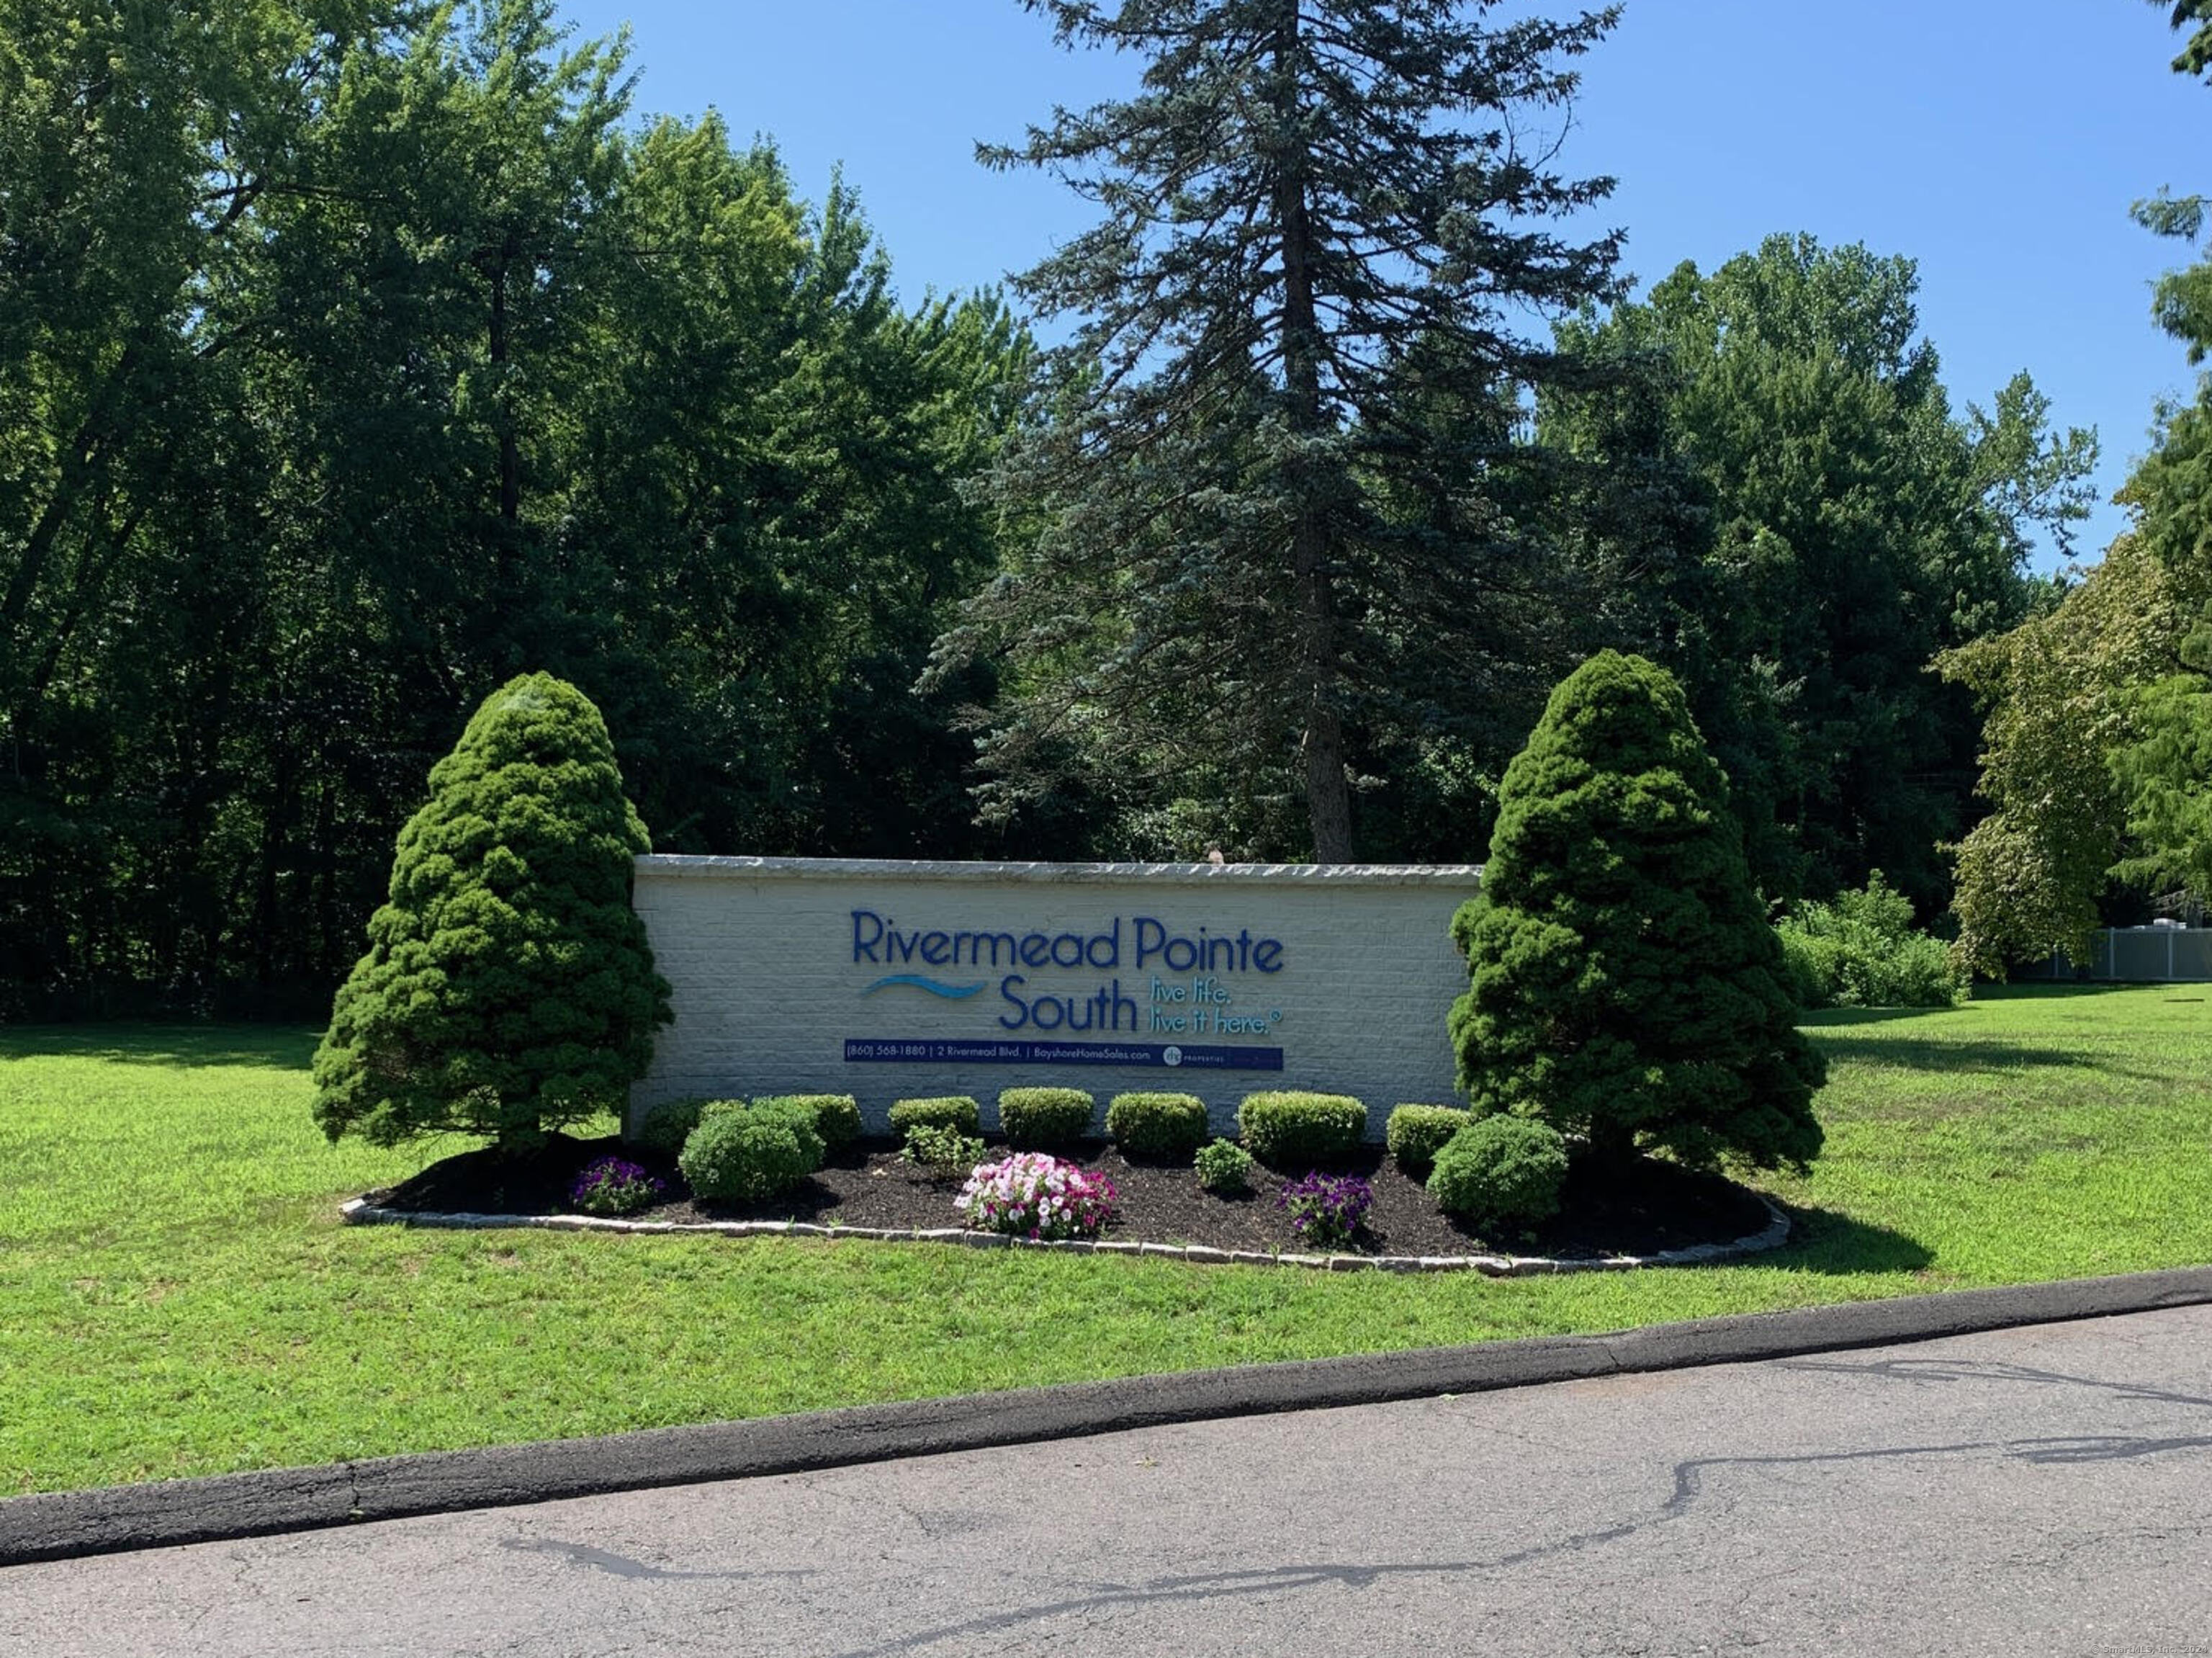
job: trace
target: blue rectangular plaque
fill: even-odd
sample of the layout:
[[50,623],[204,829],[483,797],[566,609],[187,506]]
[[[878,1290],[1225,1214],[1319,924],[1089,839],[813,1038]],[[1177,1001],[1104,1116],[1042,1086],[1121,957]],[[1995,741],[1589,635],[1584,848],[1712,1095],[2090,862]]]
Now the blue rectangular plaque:
[[844,1041],[846,1063],[1050,1064],[1097,1065],[1280,1072],[1284,1068],[1284,1051],[1279,1047],[1207,1045],[1158,1045],[1103,1040],[1089,1042],[979,1039],[894,1039],[856,1038]]

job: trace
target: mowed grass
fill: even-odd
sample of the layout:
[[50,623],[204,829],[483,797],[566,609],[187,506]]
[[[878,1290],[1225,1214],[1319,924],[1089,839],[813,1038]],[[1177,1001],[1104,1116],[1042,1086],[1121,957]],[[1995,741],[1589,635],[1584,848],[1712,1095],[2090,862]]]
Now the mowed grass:
[[854,1242],[420,1232],[338,1224],[341,1198],[403,1178],[459,1143],[386,1153],[325,1144],[309,1119],[307,1033],[135,1027],[0,1032],[0,1495],[516,1441],[1147,1372],[1626,1326],[1674,1319],[2212,1260],[2212,1007],[2203,987],[2007,990],[1946,1013],[1834,1013],[1815,1023],[1833,1077],[1820,1102],[1830,1150],[1810,1179],[1767,1184],[1800,1217],[1796,1241],[1752,1265],[1498,1282],[1470,1275],[1343,1275]]

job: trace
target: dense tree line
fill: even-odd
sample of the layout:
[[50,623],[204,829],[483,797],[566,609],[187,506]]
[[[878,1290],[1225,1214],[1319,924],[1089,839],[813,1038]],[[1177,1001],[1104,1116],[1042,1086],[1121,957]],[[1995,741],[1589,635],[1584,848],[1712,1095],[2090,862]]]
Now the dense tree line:
[[[1060,116],[987,160],[1054,168],[1100,205],[1101,222],[1017,282],[1020,299],[1073,327],[1048,353],[989,291],[902,307],[856,200],[836,182],[809,206],[768,143],[636,111],[620,43],[571,43],[549,0],[0,0],[0,1015],[144,1005],[320,1008],[384,893],[394,838],[476,704],[519,673],[556,674],[604,710],[627,788],[659,849],[759,853],[1480,859],[1504,771],[1562,673],[1607,645],[1668,666],[1728,773],[1755,877],[1769,901],[1830,893],[1882,868],[1929,914],[1950,896],[1940,845],[1972,827],[1980,680],[1927,672],[2049,616],[2057,592],[2023,574],[2031,535],[2066,535],[2094,451],[2021,375],[1984,407],[1954,405],[1916,317],[1911,262],[1792,236],[1629,299],[1614,265],[1620,235],[1565,234],[1610,186],[1556,171],[1547,132],[1614,13],[1547,21],[1480,0],[1027,0],[1068,43],[1137,51],[1149,66],[1135,98]],[[2179,283],[2160,302],[2185,325],[2198,290]],[[2185,201],[2145,210],[2191,229]]]
[[1929,915],[1943,908],[1950,885],[1942,847],[1970,825],[1979,724],[1966,695],[1927,671],[1936,653],[2018,625],[2050,596],[2026,568],[2039,527],[2063,555],[2086,511],[2094,435],[2049,430],[2049,404],[2024,372],[1998,390],[1987,407],[1954,408],[1917,319],[1911,261],[1781,235],[1705,274],[1686,264],[1637,301],[1570,323],[1567,336],[1591,354],[1641,367],[1619,394],[1559,400],[1545,424],[1559,443],[1599,457],[1607,497],[1581,533],[1612,547],[1613,625],[1675,669],[1729,777],[1755,877],[1770,898],[1826,897],[1882,869]]
[[458,15],[386,0],[4,0],[0,12],[0,972],[16,1001],[82,1005],[128,988],[189,1003],[228,986],[299,989],[310,1006],[356,954],[400,825],[474,704],[518,671],[544,668],[576,682],[607,712],[629,784],[663,848],[945,854],[977,848],[949,706],[909,693],[950,607],[994,565],[990,527],[958,488],[991,454],[1026,347],[1007,315],[988,298],[901,309],[855,203],[839,188],[809,210],[769,149],[733,145],[720,122],[632,121],[619,45],[565,46],[548,0],[492,0]]

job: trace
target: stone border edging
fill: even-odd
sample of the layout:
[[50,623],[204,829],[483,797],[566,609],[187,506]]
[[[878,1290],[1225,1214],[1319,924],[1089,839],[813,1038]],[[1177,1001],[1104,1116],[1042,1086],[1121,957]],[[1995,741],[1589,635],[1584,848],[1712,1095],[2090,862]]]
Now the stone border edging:
[[988,1248],[1018,1247],[1073,1253],[1172,1259],[1200,1265],[1283,1265],[1334,1271],[1370,1270],[1405,1272],[1473,1271],[1498,1278],[1711,1264],[1775,1249],[1786,1240],[1791,1227],[1788,1215],[1763,1194],[1754,1193],[1769,1214],[1769,1224],[1760,1231],[1723,1243],[1698,1245],[1644,1256],[1626,1255],[1588,1259],[1504,1256],[1413,1256],[1309,1255],[1113,1240],[1036,1240],[962,1228],[887,1228],[787,1222],[642,1222],[577,1215],[511,1215],[400,1210],[380,1207],[368,1194],[343,1204],[340,1215],[347,1224],[392,1224],[436,1229],[531,1228],[569,1231],[610,1231],[653,1235],[701,1234],[737,1236],[792,1236],[891,1242],[939,1242]]
[[1139,1377],[471,1450],[400,1455],[350,1463],[0,1499],[0,1566],[684,1484],[780,1474],[1256,1414],[1372,1405],[1593,1377],[1781,1358],[2212,1302],[2212,1267],[2191,1267],[2118,1277],[1945,1293],[1663,1325],[1604,1335],[1537,1338]]

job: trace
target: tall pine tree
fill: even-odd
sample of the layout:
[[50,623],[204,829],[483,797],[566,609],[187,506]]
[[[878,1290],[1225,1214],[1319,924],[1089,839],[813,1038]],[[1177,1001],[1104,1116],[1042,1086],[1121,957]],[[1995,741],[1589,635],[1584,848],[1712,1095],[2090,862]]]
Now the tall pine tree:
[[1015,282],[1040,311],[1080,320],[1044,365],[1029,428],[994,474],[1002,509],[1036,535],[939,645],[939,673],[988,655],[1011,667],[985,747],[988,810],[1010,810],[1073,765],[1129,808],[1196,795],[1229,803],[1216,831],[1255,849],[1304,842],[1324,863],[1353,855],[1352,770],[1382,740],[1449,724],[1443,686],[1477,681],[1492,659],[1519,660],[1559,614],[1529,521],[1547,496],[1526,448],[1523,399],[1574,371],[1552,347],[1515,332],[1515,312],[1560,310],[1609,290],[1618,236],[1573,241],[1548,222],[1603,199],[1610,180],[1571,181],[1516,135],[1529,112],[1562,109],[1577,82],[1564,64],[1603,36],[1616,9],[1486,25],[1492,0],[1030,0],[1067,47],[1110,46],[1147,60],[1137,96],[1055,117],[1019,146],[982,150],[987,164],[1047,168],[1103,210],[1101,222]]

